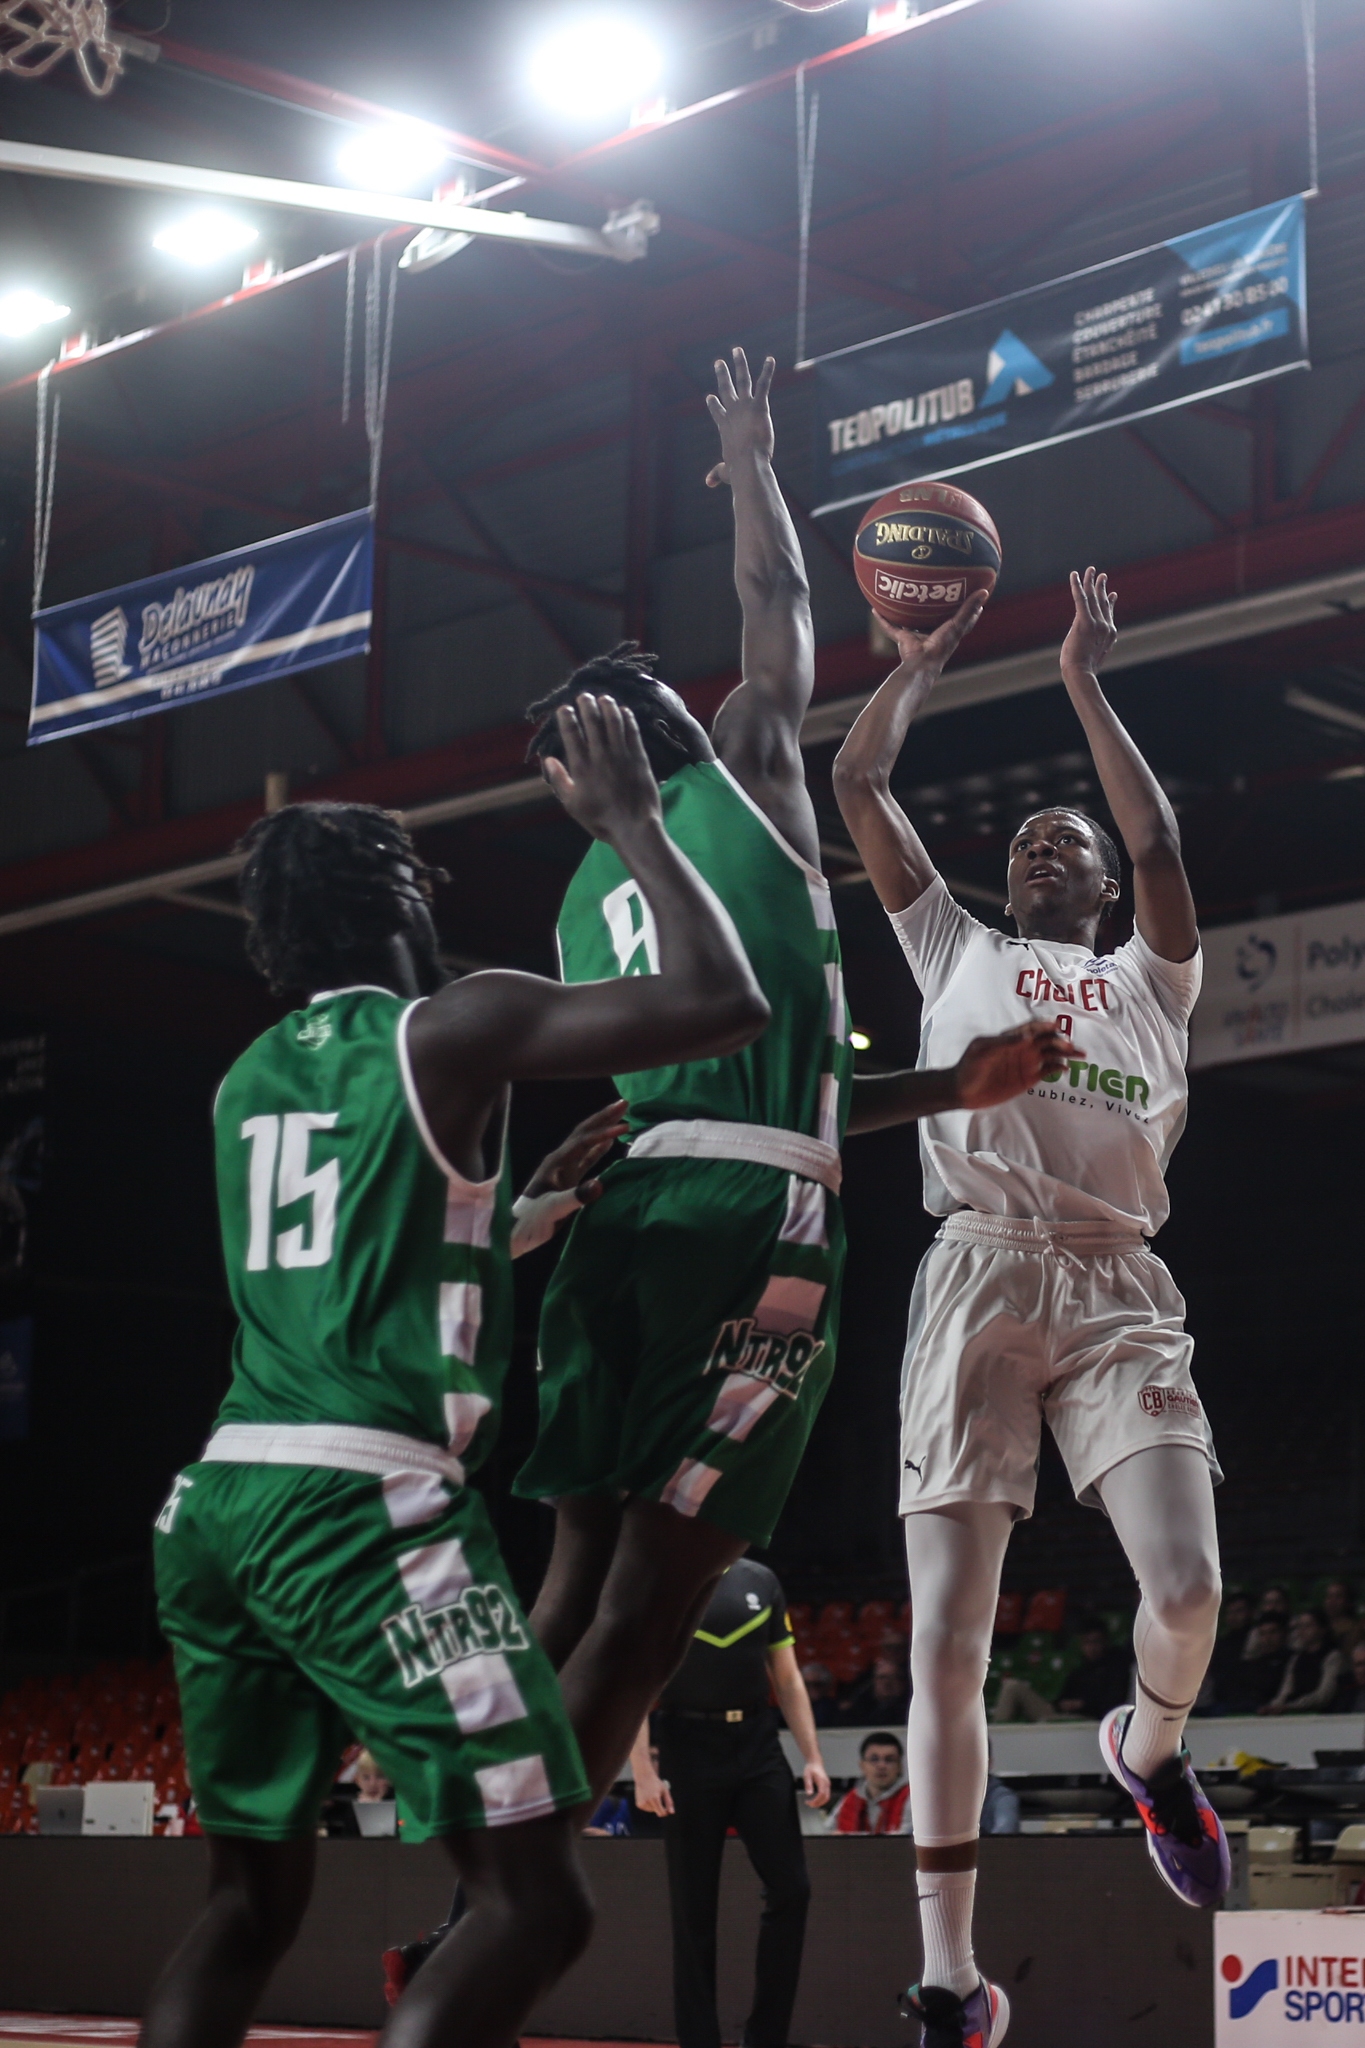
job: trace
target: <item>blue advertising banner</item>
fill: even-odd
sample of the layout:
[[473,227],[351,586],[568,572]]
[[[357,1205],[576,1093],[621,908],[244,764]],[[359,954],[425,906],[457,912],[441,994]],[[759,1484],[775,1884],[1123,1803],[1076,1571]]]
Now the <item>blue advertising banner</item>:
[[28,743],[33,744],[163,710],[170,704],[234,690],[368,650],[372,608],[374,532],[369,510],[345,515],[143,581],[39,611],[35,618],[34,680]]
[[947,476],[1307,365],[1304,199],[1295,197],[998,301],[816,359],[817,513],[859,504],[905,482]]
[[29,1398],[31,1383],[33,1336],[33,1318],[22,1317],[0,1323],[0,1440],[25,1440],[29,1432]]

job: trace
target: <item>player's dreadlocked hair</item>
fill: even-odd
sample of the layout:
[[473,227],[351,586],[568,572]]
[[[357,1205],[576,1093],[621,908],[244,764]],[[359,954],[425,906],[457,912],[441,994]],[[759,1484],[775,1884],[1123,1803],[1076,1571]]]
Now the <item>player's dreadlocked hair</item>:
[[429,900],[433,883],[445,879],[443,871],[425,865],[395,814],[371,805],[319,802],[289,805],[257,821],[238,844],[247,857],[238,887],[250,920],[246,952],[277,994],[325,986],[334,965],[346,956],[370,951],[405,926],[398,888],[401,868],[409,871],[413,885]]
[[655,772],[667,774],[692,757],[689,750],[672,730],[661,710],[657,692],[661,680],[653,673],[660,657],[642,649],[637,641],[625,639],[608,652],[588,660],[555,688],[527,708],[526,718],[537,725],[526,759],[537,764],[547,755],[561,757],[563,748],[554,714],[561,705],[570,704],[584,691],[607,694],[634,713]]

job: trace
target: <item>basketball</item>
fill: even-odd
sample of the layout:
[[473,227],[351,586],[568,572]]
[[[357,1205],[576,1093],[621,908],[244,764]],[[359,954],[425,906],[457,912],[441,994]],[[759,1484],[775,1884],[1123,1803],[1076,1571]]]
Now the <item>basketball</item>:
[[853,561],[858,583],[870,606],[888,622],[927,632],[953,614],[972,592],[993,590],[1001,564],[1001,541],[989,513],[974,497],[950,484],[927,482],[902,485],[879,498],[864,515],[855,538]]

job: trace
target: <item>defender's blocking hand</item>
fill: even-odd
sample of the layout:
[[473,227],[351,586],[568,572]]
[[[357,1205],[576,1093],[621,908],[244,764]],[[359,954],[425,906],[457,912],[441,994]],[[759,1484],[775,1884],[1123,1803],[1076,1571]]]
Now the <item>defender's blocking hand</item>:
[[624,828],[650,822],[663,824],[659,792],[632,712],[610,697],[584,692],[572,706],[561,706],[555,714],[564,746],[564,761],[548,756],[542,759],[542,772],[568,813],[597,839],[611,840]]
[[1083,1057],[1081,1050],[1051,1024],[1034,1020],[997,1036],[974,1038],[955,1067],[959,1107],[976,1110],[1006,1102],[1063,1069],[1070,1061]]
[[770,460],[774,450],[774,433],[769,404],[769,393],[776,365],[773,357],[766,357],[754,382],[743,348],[733,348],[733,372],[723,359],[716,360],[717,393],[706,395],[707,408],[720,433],[723,458],[706,476],[707,487],[715,488],[730,481],[730,465],[751,454]]

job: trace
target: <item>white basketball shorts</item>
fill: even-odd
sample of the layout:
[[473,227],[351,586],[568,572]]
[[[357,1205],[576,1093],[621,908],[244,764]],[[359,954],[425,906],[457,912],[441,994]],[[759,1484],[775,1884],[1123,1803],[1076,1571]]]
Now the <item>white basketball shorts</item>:
[[1222,1476],[1190,1369],[1192,1341],[1184,1329],[1184,1301],[1166,1268],[1135,1232],[1102,1223],[1046,1224],[963,1211],[947,1219],[919,1268],[913,1292],[902,1385],[901,1514],[958,1502],[1005,1502],[1022,1518],[1032,1514],[1043,1419],[1047,1419],[1079,1501],[1099,1508],[1096,1484],[1113,1467],[1150,1444],[1188,1444],[1206,1455],[1216,1484]]

